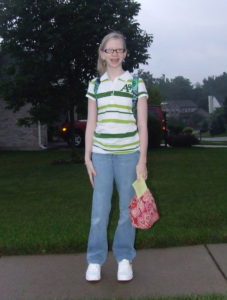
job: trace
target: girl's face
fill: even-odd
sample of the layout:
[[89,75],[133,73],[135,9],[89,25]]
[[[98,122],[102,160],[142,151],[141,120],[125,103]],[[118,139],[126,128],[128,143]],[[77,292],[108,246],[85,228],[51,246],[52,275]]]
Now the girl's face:
[[107,42],[105,46],[104,51],[101,51],[100,55],[101,55],[102,60],[106,61],[107,67],[107,69],[111,69],[112,68],[116,69],[118,68],[122,68],[122,64],[124,59],[125,59],[127,52],[125,48],[124,47],[123,41],[120,39],[112,38]]

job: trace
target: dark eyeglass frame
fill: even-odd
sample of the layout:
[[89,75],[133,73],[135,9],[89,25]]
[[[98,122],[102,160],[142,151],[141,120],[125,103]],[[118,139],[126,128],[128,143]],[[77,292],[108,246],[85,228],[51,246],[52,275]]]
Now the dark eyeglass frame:
[[125,52],[127,50],[123,48],[120,48],[116,49],[105,49],[102,51],[108,54],[113,54],[114,52],[118,53],[122,53],[121,54]]

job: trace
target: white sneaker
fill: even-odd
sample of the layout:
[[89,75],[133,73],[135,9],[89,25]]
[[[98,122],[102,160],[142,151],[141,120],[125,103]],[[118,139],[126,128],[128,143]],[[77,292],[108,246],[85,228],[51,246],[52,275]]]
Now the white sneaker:
[[86,273],[86,280],[89,281],[99,281],[101,278],[101,266],[100,264],[96,264],[90,263],[88,266]]
[[130,261],[126,259],[122,259],[118,264],[118,268],[117,277],[118,281],[129,281],[133,279],[133,274],[132,265]]

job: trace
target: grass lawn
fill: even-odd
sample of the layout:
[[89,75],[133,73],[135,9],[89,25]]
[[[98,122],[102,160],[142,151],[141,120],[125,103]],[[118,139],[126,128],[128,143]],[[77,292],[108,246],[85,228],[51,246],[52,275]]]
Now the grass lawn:
[[[227,132],[221,133],[222,134],[218,134],[211,136],[209,132],[209,131],[206,132],[201,134],[202,137],[226,137],[227,136]],[[197,134],[197,138],[198,137],[201,135]]]
[[227,146],[227,141],[205,141],[203,140],[199,142],[201,143],[199,144],[204,145],[211,145],[224,146],[222,145]]
[[[53,164],[53,160],[66,159],[70,158],[70,150],[47,150],[39,152],[28,152],[0,151],[0,254],[8,255],[13,254],[58,253],[80,252],[86,250],[86,246],[90,219],[90,207],[92,192],[84,164]],[[227,149],[210,149],[198,148],[184,149],[170,148],[153,150],[149,152],[148,162],[149,172],[148,186],[153,190],[160,212],[161,218],[151,230],[137,230],[136,248],[164,247],[213,243],[227,243],[227,194],[226,183]],[[118,217],[118,203],[116,190],[114,191],[112,212],[110,218],[109,239],[111,242]],[[79,153],[83,158],[83,150],[79,149]]]

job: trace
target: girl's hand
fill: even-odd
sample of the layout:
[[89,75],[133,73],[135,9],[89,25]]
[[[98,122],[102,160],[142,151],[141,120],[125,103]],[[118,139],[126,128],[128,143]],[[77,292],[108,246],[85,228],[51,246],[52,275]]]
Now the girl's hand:
[[94,177],[96,174],[96,172],[94,168],[93,164],[91,160],[86,161],[85,163],[89,177],[89,179],[91,183],[91,184],[94,188]]
[[140,179],[141,177],[145,180],[146,180],[148,175],[146,163],[140,162],[139,161],[136,167],[137,179]]

